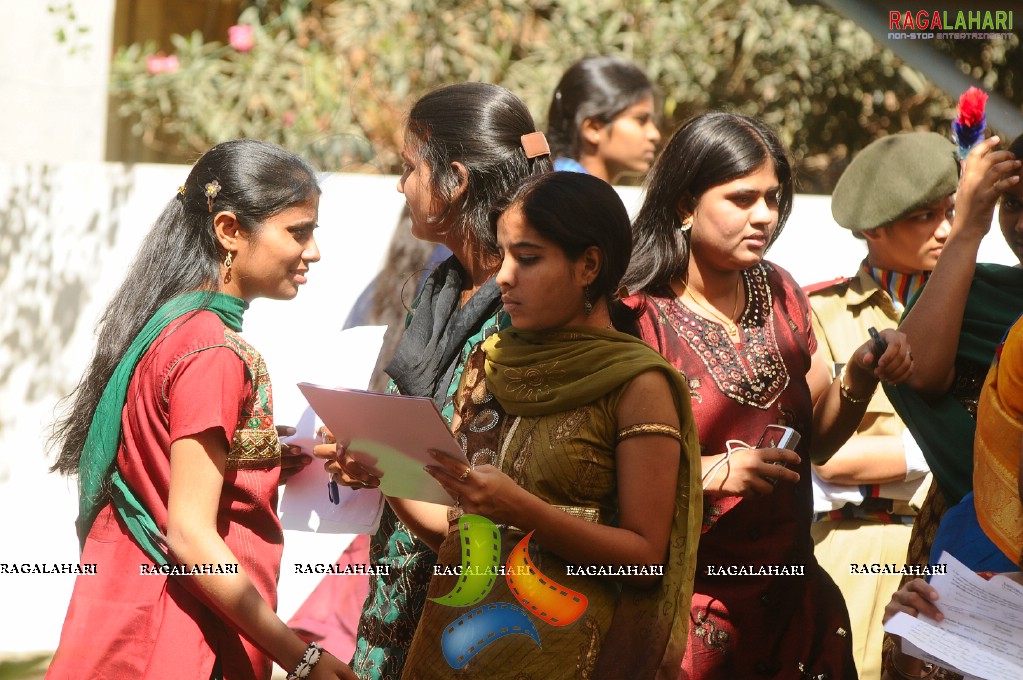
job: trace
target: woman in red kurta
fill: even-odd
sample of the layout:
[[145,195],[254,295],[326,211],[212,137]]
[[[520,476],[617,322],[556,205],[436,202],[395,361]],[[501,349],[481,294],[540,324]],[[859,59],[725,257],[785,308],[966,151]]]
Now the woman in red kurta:
[[80,515],[77,524],[85,563],[96,564],[96,574],[78,577],[56,654],[46,677],[125,679],[180,678],[269,679],[273,660],[303,679],[354,677],[337,659],[302,641],[274,613],[283,535],[276,514],[277,488],[280,476],[280,445],[273,422],[269,377],[260,355],[238,335],[244,310],[257,297],[292,299],[319,255],[313,234],[317,221],[319,189],[313,172],[299,157],[267,143],[241,139],[214,147],[201,158],[148,235],[125,281],[101,319],[98,350],[72,400],[69,415],[57,426],[61,450],[54,469],[79,475]]
[[[848,619],[841,593],[814,559],[811,536],[810,442],[816,454],[831,455],[853,431],[879,378],[898,382],[908,376],[912,361],[902,336],[886,331],[887,352],[866,343],[851,357],[847,373],[830,383],[824,363],[818,362],[807,300],[788,273],[762,259],[790,212],[793,189],[789,160],[773,132],[758,120],[732,114],[712,113],[693,118],[675,133],[649,175],[646,200],[634,223],[636,246],[625,284],[643,292],[626,300],[639,313],[639,333],[687,376],[703,459],[704,513],[683,678],[720,679],[767,677],[829,679],[856,678]],[[768,424],[789,426],[802,436],[794,451],[757,446]]]

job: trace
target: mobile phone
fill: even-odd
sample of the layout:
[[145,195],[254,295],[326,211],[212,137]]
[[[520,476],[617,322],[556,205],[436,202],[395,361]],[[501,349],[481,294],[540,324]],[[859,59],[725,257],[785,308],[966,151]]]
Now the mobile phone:
[[795,450],[801,438],[799,432],[790,427],[774,424],[768,424],[765,429],[758,443],[757,448],[781,448],[791,450]]
[[[768,424],[765,429],[758,443],[757,448],[779,448],[791,450],[795,450],[801,438],[799,432],[790,427],[774,424]],[[777,482],[777,478],[762,477],[774,486]],[[781,462],[774,462],[771,464],[786,466]]]
[[887,349],[888,345],[886,341],[880,336],[880,334],[875,327],[871,327],[867,330],[873,342],[873,352],[875,356],[875,363],[884,353]]

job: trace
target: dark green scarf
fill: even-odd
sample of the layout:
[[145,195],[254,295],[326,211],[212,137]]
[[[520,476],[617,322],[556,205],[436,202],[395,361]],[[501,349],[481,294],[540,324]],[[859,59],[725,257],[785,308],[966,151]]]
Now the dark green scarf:
[[[941,492],[951,507],[973,489],[973,447],[976,422],[950,392],[935,401],[929,401],[905,385],[890,386],[886,384],[884,388],[889,399],[921,447]],[[987,366],[993,359],[995,350],[1008,328],[1023,311],[1023,269],[994,264],[978,264],[969,292],[958,342],[957,357]],[[906,309],[907,314],[916,302],[915,297]]]
[[249,305],[244,300],[220,293],[200,291],[177,296],[159,308],[132,342],[112,374],[97,405],[81,455],[78,486],[80,513],[76,523],[80,546],[84,549],[84,542],[99,512],[105,503],[103,488],[106,480],[111,479],[114,506],[138,544],[158,564],[167,564],[166,541],[152,517],[126,483],[115,464],[121,438],[121,413],[126,400],[128,386],[138,362],[163,330],[174,320],[189,312],[205,309],[212,311],[232,330],[241,331],[242,315]]
[[493,317],[501,306],[499,290],[492,276],[462,307],[460,301],[463,288],[464,270],[455,257],[450,257],[442,263],[426,281],[406,322],[406,327],[394,355],[385,370],[393,379],[402,395],[425,396],[433,399],[439,410],[444,411],[449,400],[448,392],[455,372],[462,365],[459,361],[467,340],[478,333],[487,320]]

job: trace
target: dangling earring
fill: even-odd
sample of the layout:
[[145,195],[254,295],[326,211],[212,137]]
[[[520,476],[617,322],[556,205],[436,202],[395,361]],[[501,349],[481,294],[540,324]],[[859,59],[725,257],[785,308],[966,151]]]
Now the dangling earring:
[[592,313],[593,309],[593,305],[590,299],[590,293],[588,283],[584,288],[584,302],[583,307],[584,315],[588,317]]
[[689,215],[684,219],[683,219],[679,228],[683,232],[687,232],[692,228],[693,224],[693,215]]
[[223,264],[227,271],[226,272],[224,278],[224,283],[229,283],[232,278],[233,253],[229,251],[223,262]]

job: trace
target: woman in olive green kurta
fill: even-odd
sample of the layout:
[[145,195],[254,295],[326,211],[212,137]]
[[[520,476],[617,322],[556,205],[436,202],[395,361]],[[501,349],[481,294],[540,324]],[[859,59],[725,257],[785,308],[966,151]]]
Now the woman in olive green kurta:
[[[469,358],[456,403],[456,427],[472,466],[438,454],[438,465],[427,468],[456,501],[447,523],[417,516],[408,508],[396,508],[429,543],[440,546],[438,562],[405,670],[405,678],[546,678],[653,677],[659,672],[677,675],[685,643],[701,507],[696,436],[687,388],[679,373],[647,344],[610,328],[611,295],[628,260],[631,241],[627,214],[610,186],[585,175],[556,173],[525,182],[497,221],[497,236],[505,258],[497,278],[513,326],[490,339]],[[474,527],[491,526],[491,543],[475,543]],[[550,227],[551,219],[570,236]],[[462,566],[474,576],[460,578]]]

